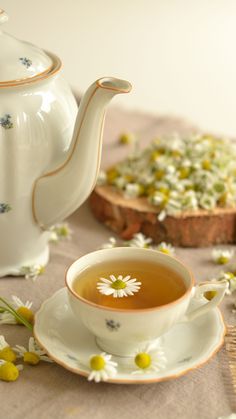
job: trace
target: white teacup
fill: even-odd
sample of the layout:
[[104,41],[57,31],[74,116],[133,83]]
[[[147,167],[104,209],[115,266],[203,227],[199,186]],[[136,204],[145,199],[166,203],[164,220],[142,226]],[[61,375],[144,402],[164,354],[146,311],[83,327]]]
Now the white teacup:
[[[194,286],[194,281],[191,273],[180,261],[173,257],[150,249],[134,248],[126,248],[124,247],[99,250],[88,254],[75,261],[69,268],[66,274],[66,283],[68,290],[69,302],[75,317],[80,319],[96,338],[97,343],[100,348],[108,353],[121,356],[131,356],[141,347],[155,340],[166,332],[176,323],[191,320],[199,316],[218,305],[222,299],[227,288],[227,282],[210,282],[201,284]],[[86,267],[93,266],[99,263],[113,261],[125,261],[133,260],[142,261],[159,264],[166,266],[180,275],[186,286],[186,291],[180,298],[167,304],[161,306],[143,309],[132,309],[126,310],[107,307],[98,305],[85,299],[76,293],[73,288],[74,279],[78,280],[80,274]],[[196,308],[189,310],[189,305],[193,298],[202,297],[202,304]],[[217,291],[214,297],[210,302],[202,296],[206,291]]]

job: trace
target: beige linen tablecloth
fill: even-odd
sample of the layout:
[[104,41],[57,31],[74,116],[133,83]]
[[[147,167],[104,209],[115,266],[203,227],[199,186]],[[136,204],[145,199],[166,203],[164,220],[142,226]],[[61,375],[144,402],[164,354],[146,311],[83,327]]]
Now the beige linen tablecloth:
[[[55,364],[41,363],[35,367],[26,366],[17,382],[11,383],[0,382],[0,418],[13,419],[69,418],[124,419],[212,419],[229,414],[236,409],[225,347],[220,352],[201,368],[177,379],[161,383],[142,385],[115,385],[104,383],[96,384],[70,372]],[[45,273],[34,282],[27,281],[23,278],[0,278],[0,295],[9,299],[13,294],[24,300],[33,301],[33,309],[36,311],[44,300],[51,296],[55,291],[64,286],[64,276],[66,268],[78,257],[101,246],[112,234],[94,219],[86,202],[68,221],[73,232],[72,240],[51,245],[51,258]],[[127,147],[116,144],[119,132],[132,130],[138,132],[144,143],[158,135],[175,131],[185,132],[191,129],[179,120],[167,118],[159,118],[134,112],[130,113],[112,108],[109,112],[105,129],[105,140],[102,164],[105,166],[122,158],[128,151]],[[177,249],[177,256],[192,269],[197,281],[209,279],[220,269],[211,262],[211,248],[205,249]],[[0,330],[10,345],[20,344],[26,346],[30,333],[23,326],[1,325]],[[233,297],[228,296],[221,306],[227,324],[236,324],[236,314],[231,313]]]

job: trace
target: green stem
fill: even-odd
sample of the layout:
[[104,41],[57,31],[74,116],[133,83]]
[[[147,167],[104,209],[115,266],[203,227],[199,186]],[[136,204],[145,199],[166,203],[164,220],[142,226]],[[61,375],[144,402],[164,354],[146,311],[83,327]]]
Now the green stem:
[[31,331],[33,330],[33,326],[22,316],[13,309],[10,304],[1,297],[0,296],[0,301],[1,301],[5,304],[6,308],[5,311],[7,311],[13,315],[19,322],[23,324]]

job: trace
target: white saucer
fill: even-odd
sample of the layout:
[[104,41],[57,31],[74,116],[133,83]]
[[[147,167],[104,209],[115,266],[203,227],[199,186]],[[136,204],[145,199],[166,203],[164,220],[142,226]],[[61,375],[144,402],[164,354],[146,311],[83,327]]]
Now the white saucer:
[[[157,372],[154,371],[147,373],[135,375],[130,374],[133,369],[130,358],[113,357],[114,361],[118,362],[118,372],[115,378],[106,380],[113,383],[136,384],[164,381],[172,378],[176,378],[192,370],[201,366],[211,358],[219,349],[223,343],[225,332],[225,326],[219,309],[214,309],[191,322],[175,325],[170,331],[160,338],[163,349],[167,358],[167,365],[164,370]],[[89,366],[88,366],[91,355],[98,354],[102,352],[96,344],[94,336],[77,319],[76,321],[68,304],[66,287],[58,291],[50,298],[44,302],[35,317],[34,335],[37,341],[54,361],[69,370],[79,375],[88,376],[90,372]]]

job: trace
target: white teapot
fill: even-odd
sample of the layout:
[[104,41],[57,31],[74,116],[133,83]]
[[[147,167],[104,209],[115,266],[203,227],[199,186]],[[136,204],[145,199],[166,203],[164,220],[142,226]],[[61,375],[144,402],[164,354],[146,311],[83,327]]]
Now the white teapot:
[[[29,43],[21,41],[0,30],[0,157],[0,276],[20,274],[23,266],[46,265],[49,257],[48,240],[50,226],[67,217],[83,203],[94,187],[99,169],[103,128],[106,106],[113,96],[119,93],[128,93],[132,87],[127,81],[106,77],[98,80],[89,87],[82,100],[79,109],[68,85],[61,74],[61,61],[53,54],[44,51]],[[6,13],[0,9],[0,27],[8,19]]]

